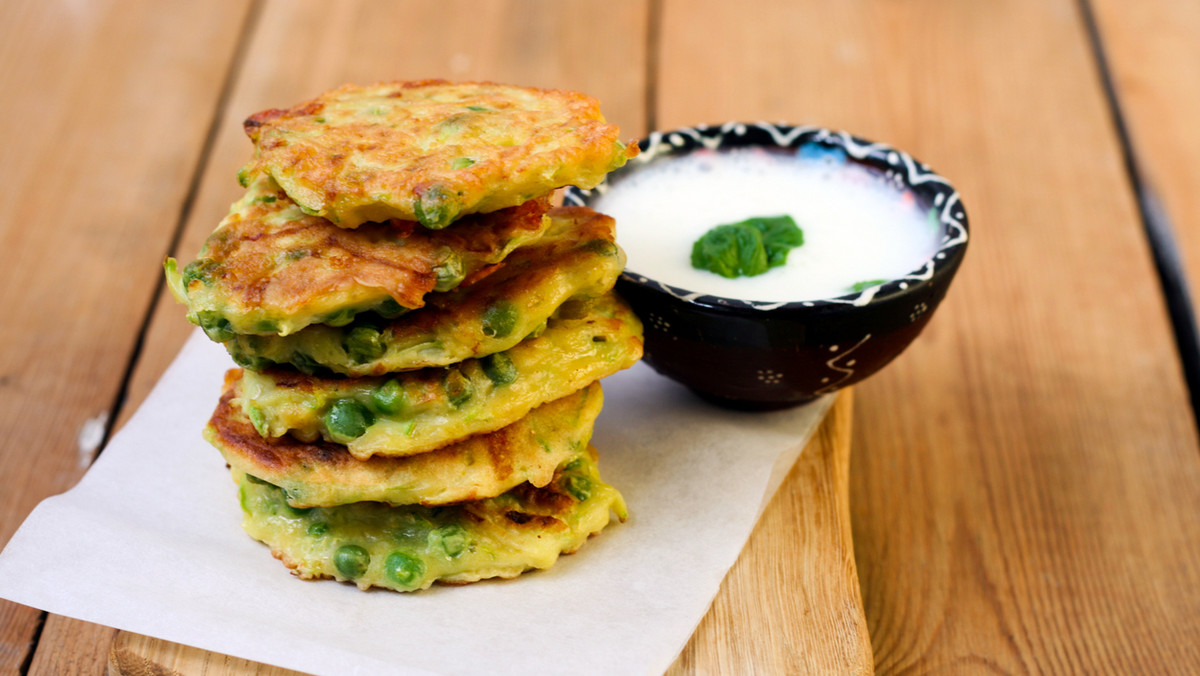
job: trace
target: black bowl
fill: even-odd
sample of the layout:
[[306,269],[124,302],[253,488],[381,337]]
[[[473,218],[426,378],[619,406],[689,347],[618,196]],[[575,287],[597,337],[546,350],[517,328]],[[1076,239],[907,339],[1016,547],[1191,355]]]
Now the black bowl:
[[853,384],[874,373],[900,354],[921,332],[945,294],[965,254],[968,240],[967,215],[956,190],[943,178],[902,151],[836,131],[778,124],[729,122],[720,126],[702,126],[654,133],[639,142],[640,154],[592,190],[567,189],[565,204],[588,205],[593,198],[649,162],[662,161],[700,149],[719,150],[752,146],[821,156],[827,161],[865,164],[877,170],[884,179],[909,188],[922,206],[935,212],[942,236],[939,250],[919,268],[906,275],[853,294],[828,299],[791,302],[759,302],[703,295],[655,281],[633,270],[624,271],[616,287],[645,323],[645,361],[660,373],[686,385],[708,400],[739,409],[771,409],[793,406]]

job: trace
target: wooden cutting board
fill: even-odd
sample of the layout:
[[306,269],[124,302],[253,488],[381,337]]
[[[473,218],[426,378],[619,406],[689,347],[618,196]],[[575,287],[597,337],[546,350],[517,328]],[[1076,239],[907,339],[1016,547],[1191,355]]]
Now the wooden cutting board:
[[[726,577],[710,609],[668,674],[873,674],[873,660],[857,575],[849,516],[848,479],[853,395],[849,389],[843,392],[763,514],[740,557]],[[110,649],[108,676],[294,676],[300,672],[269,666],[127,632],[118,632]]]

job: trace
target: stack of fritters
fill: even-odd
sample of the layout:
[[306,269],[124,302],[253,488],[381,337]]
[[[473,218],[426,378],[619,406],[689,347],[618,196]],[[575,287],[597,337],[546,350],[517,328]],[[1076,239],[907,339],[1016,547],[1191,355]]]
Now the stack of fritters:
[[600,480],[589,439],[603,400],[598,379],[633,364],[641,355],[641,324],[611,289],[624,264],[611,219],[584,208],[550,208],[550,193],[565,185],[593,186],[631,155],[592,99],[576,93],[474,83],[425,82],[342,87],[294,109],[265,111],[246,120],[256,155],[238,177],[248,190],[206,242],[198,258],[180,271],[171,259],[165,267],[171,290],[211,339],[224,343],[241,369],[232,370],[205,435],[223,454],[240,487],[245,529],[303,578],[327,577],[401,590],[423,589],[435,581],[464,582],[547,567],[626,511],[620,493]]

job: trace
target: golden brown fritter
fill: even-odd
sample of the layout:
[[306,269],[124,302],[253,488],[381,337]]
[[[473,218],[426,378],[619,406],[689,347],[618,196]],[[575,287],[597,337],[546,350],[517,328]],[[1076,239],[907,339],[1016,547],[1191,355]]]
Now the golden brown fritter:
[[[348,375],[374,375],[449,364],[506,350],[540,328],[571,299],[597,296],[612,288],[625,263],[624,253],[614,244],[614,220],[584,207],[565,207],[550,210],[551,225],[540,240],[513,252],[501,265],[486,269],[488,276],[448,293],[429,294],[425,308],[384,324],[364,319],[343,327],[313,326],[289,336],[235,336],[225,344],[238,364],[261,371],[273,364],[290,364],[307,373],[329,370]],[[633,315],[615,300],[604,299],[592,304],[585,311],[624,318]]]
[[246,533],[269,546],[273,554],[302,579],[330,578],[352,582],[364,589],[375,585],[403,592],[426,588],[435,582],[461,584],[493,577],[514,577],[529,569],[551,567],[560,554],[574,552],[592,535],[606,527],[614,512],[621,521],[627,517],[622,495],[599,478],[595,449],[590,447],[558,470],[551,482],[541,488],[524,483],[494,498],[433,507],[415,505],[397,506],[368,502],[300,510],[287,505],[283,490],[260,479],[235,470]]
[[594,422],[602,407],[603,394],[598,383],[533,409],[527,416],[507,426],[423,453],[402,458],[374,457],[362,460],[354,458],[342,445],[321,441],[303,442],[289,436],[266,440],[237,403],[241,385],[241,370],[231,370],[226,377],[226,388],[205,432],[206,439],[220,450],[230,466],[281,487],[292,507],[331,506],[361,501],[433,505],[493,497],[525,481],[540,487],[550,481],[557,467],[583,452],[591,436]]
[[554,320],[542,334],[532,337],[503,352],[439,368],[429,368],[377,377],[355,378],[309,376],[285,369],[245,372],[238,403],[264,436],[278,437],[289,433],[303,440],[324,439],[346,445],[353,456],[364,459],[375,455],[401,456],[423,453],[462,438],[508,426],[545,402],[556,400],[597,380],[633,365],[641,357],[643,344],[640,326],[630,313],[607,317],[596,311],[574,319]]
[[544,216],[550,205],[547,199],[533,199],[515,208],[469,217],[453,229],[434,232],[407,222],[375,224],[353,230],[338,228],[322,218],[305,215],[269,177],[257,181],[210,236],[197,259],[179,271],[173,258],[166,261],[169,285],[177,299],[188,307],[188,319],[203,328],[214,341],[223,342],[238,334],[287,335],[311,324],[345,325],[359,312],[370,311],[393,317],[423,305],[428,292],[449,290],[488,266],[500,262],[512,249],[539,238],[550,222]]
[[441,229],[465,214],[492,211],[517,205],[569,184],[589,188],[637,153],[637,145],[627,147],[618,140],[618,128],[604,121],[597,101],[580,93],[485,83],[450,83],[438,80],[345,86],[291,109],[262,111],[246,120],[244,127],[256,147],[256,157],[239,176],[245,186],[252,177],[263,172],[273,177],[306,212],[329,219],[343,228],[354,228],[365,222],[395,219],[417,221],[429,228]]

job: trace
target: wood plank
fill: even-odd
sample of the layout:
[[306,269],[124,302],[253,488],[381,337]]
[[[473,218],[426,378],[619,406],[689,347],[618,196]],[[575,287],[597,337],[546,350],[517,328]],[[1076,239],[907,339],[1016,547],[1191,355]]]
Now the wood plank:
[[708,613],[668,674],[874,674],[871,644],[862,605],[853,549],[849,504],[849,478],[853,390],[840,392],[839,398],[760,519],[738,561],[726,577]]
[[[70,675],[89,676],[102,673],[108,660],[108,648],[117,634],[117,630],[109,627],[55,615],[48,615],[29,669],[26,676],[63,676]],[[61,650],[58,646],[73,645],[73,651]]]
[[903,147],[957,182],[972,217],[974,242],[956,285],[920,340],[886,370],[857,388],[851,502],[855,549],[877,667],[881,673],[972,670],[1008,673],[1175,673],[1200,670],[1200,520],[1200,453],[1157,285],[1076,5],[1068,0],[965,3],[952,0],[898,3],[757,2],[752,18],[727,2],[667,2],[664,6],[659,126],[761,118],[830,125]]
[[[84,431],[101,432],[118,391],[191,176],[232,51],[246,2],[230,1],[179,9],[152,2],[7,2],[0,5],[0,85],[6,93],[6,123],[0,130],[4,159],[0,184],[0,306],[6,310],[0,327],[0,431],[0,546],[7,541],[38,500],[73,486],[94,456]],[[18,668],[27,659],[41,613],[0,600],[0,671]]]
[[1200,168],[1194,160],[1200,152],[1200,136],[1195,127],[1195,118],[1200,109],[1200,80],[1195,76],[1200,58],[1200,3],[1150,0],[1133,4],[1101,0],[1090,0],[1131,141],[1145,182],[1158,199],[1171,223],[1188,279],[1188,289],[1194,304],[1200,297],[1200,194],[1194,187],[1200,184]]
[[227,656],[128,632],[119,632],[111,644],[107,665],[106,676],[189,676],[200,674],[207,676],[303,676],[302,672],[293,671]]
[[[668,674],[870,674],[874,669],[853,555],[848,500],[852,402],[851,390],[842,394],[764,512],[755,531],[694,636]],[[109,676],[143,676],[162,673],[203,674],[210,676],[292,676],[297,673],[121,631],[113,644],[109,659]]]

